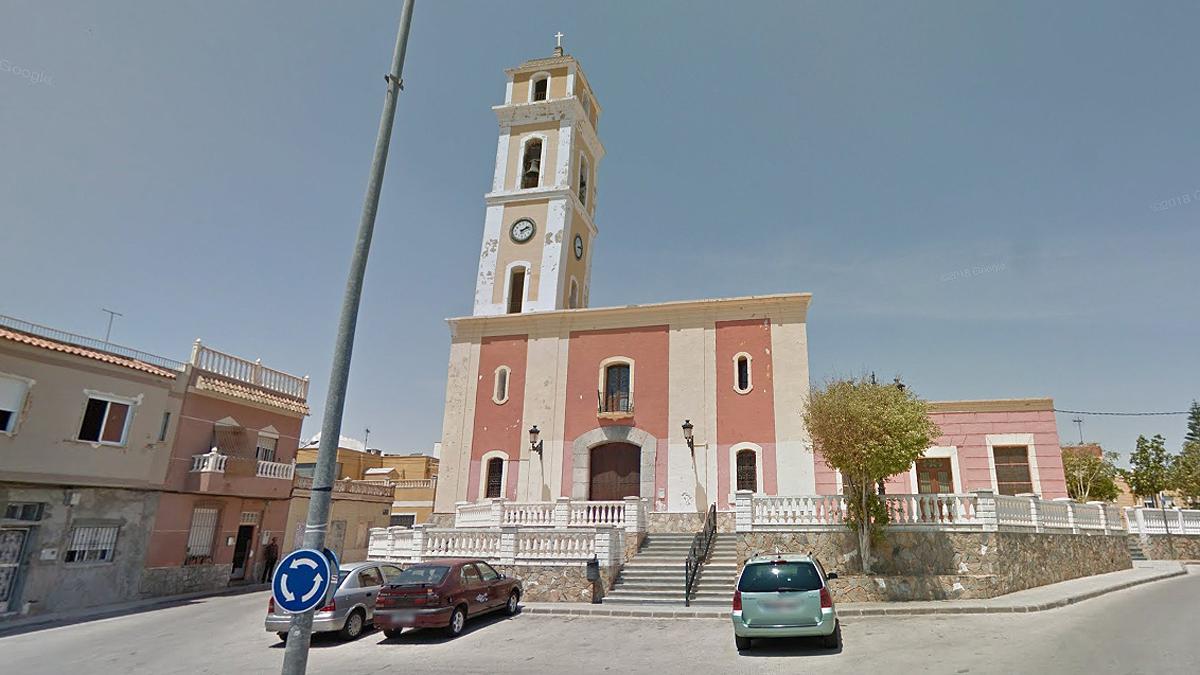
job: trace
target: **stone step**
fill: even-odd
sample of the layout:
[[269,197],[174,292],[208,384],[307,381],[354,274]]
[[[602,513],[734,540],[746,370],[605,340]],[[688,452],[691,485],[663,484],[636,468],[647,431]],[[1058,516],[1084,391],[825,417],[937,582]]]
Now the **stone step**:
[[[630,588],[614,587],[605,597],[623,597],[631,595],[654,598],[683,597],[683,588],[681,584],[678,588],[646,588],[638,587]],[[693,597],[703,597],[713,599],[732,599],[732,592],[717,590],[693,591]]]

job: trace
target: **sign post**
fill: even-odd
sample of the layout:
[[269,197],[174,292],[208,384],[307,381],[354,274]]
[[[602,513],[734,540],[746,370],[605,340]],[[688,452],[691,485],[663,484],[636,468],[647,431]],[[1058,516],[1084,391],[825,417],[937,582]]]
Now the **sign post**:
[[309,549],[298,549],[285,556],[277,566],[272,578],[272,593],[276,607],[290,614],[304,613],[322,606],[326,601],[331,585],[333,573],[331,572],[329,559],[321,552]]

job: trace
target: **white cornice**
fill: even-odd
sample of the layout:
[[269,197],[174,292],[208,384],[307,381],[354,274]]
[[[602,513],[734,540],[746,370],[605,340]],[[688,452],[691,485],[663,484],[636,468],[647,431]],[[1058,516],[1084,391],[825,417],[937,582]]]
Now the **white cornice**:
[[493,106],[500,127],[508,127],[566,120],[574,124],[581,137],[588,146],[597,165],[606,152],[595,131],[586,113],[576,97],[568,97],[530,103],[508,104]]
[[490,192],[484,195],[486,205],[490,206],[535,200],[542,200],[567,199],[573,206],[577,214],[581,216],[593,239],[598,236],[598,230],[592,218],[574,190],[568,187],[544,187]]

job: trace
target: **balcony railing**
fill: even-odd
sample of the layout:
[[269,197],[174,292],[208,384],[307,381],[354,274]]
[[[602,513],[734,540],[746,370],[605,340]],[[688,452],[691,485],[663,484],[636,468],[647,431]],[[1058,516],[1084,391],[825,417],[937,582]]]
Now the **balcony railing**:
[[594,558],[605,568],[620,564],[624,557],[623,535],[620,529],[605,525],[584,529],[545,529],[514,527],[490,529],[434,528],[424,525],[418,525],[411,530],[403,527],[377,528],[370,531],[368,554],[371,559],[402,563],[418,562],[424,559],[452,557],[482,558],[496,564],[525,564],[573,566],[582,564]]
[[1147,508],[1126,507],[1124,511],[1128,522],[1128,526],[1131,533],[1148,534],[1200,535],[1200,510]]
[[[355,494],[367,496],[392,498],[394,491],[394,486],[389,483],[382,483],[348,480],[335,480],[332,489],[332,493]],[[312,477],[296,476],[294,482],[294,489],[301,490],[312,490]]]
[[645,502],[637,497],[628,497],[623,500],[601,501],[576,501],[564,496],[552,502],[510,502],[503,498],[495,498],[477,503],[460,502],[456,504],[455,528],[490,528],[506,526],[557,528],[612,526],[630,532],[645,532]]
[[224,473],[227,457],[214,449],[208,453],[193,456],[192,472],[209,472]]
[[[223,454],[214,449],[208,453],[193,456],[191,472],[201,472],[224,473],[228,459],[228,455]],[[262,478],[269,478],[287,480],[292,480],[294,472],[294,464],[257,460],[256,476]]]
[[184,370],[184,363],[131,348],[49,327],[0,314],[0,326],[9,329],[64,343],[108,353],[135,360],[169,370]]
[[607,392],[597,391],[598,407],[598,413],[603,414],[632,414],[634,410],[633,399],[633,395],[631,391],[625,392]]
[[191,363],[195,368],[233,380],[253,385],[298,399],[306,399],[309,381],[307,377],[300,377],[263,366],[260,361],[250,361],[203,346],[198,339],[193,346]]
[[272,478],[290,480],[293,478],[294,470],[294,464],[258,460],[256,475],[263,478]]

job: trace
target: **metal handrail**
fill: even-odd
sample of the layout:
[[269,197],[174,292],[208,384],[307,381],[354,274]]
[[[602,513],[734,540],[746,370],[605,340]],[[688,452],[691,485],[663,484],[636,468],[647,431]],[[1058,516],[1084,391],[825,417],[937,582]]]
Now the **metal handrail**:
[[186,365],[182,362],[109,342],[61,330],[9,316],[0,315],[0,327],[56,341],[139,361],[168,370],[182,371]]
[[685,563],[685,589],[684,600],[685,606],[690,606],[690,600],[695,587],[700,569],[711,553],[712,542],[715,537],[716,527],[716,504],[714,503],[708,509],[702,529],[694,536],[692,545]]
[[632,391],[607,393],[597,390],[598,413],[632,413],[634,408]]

